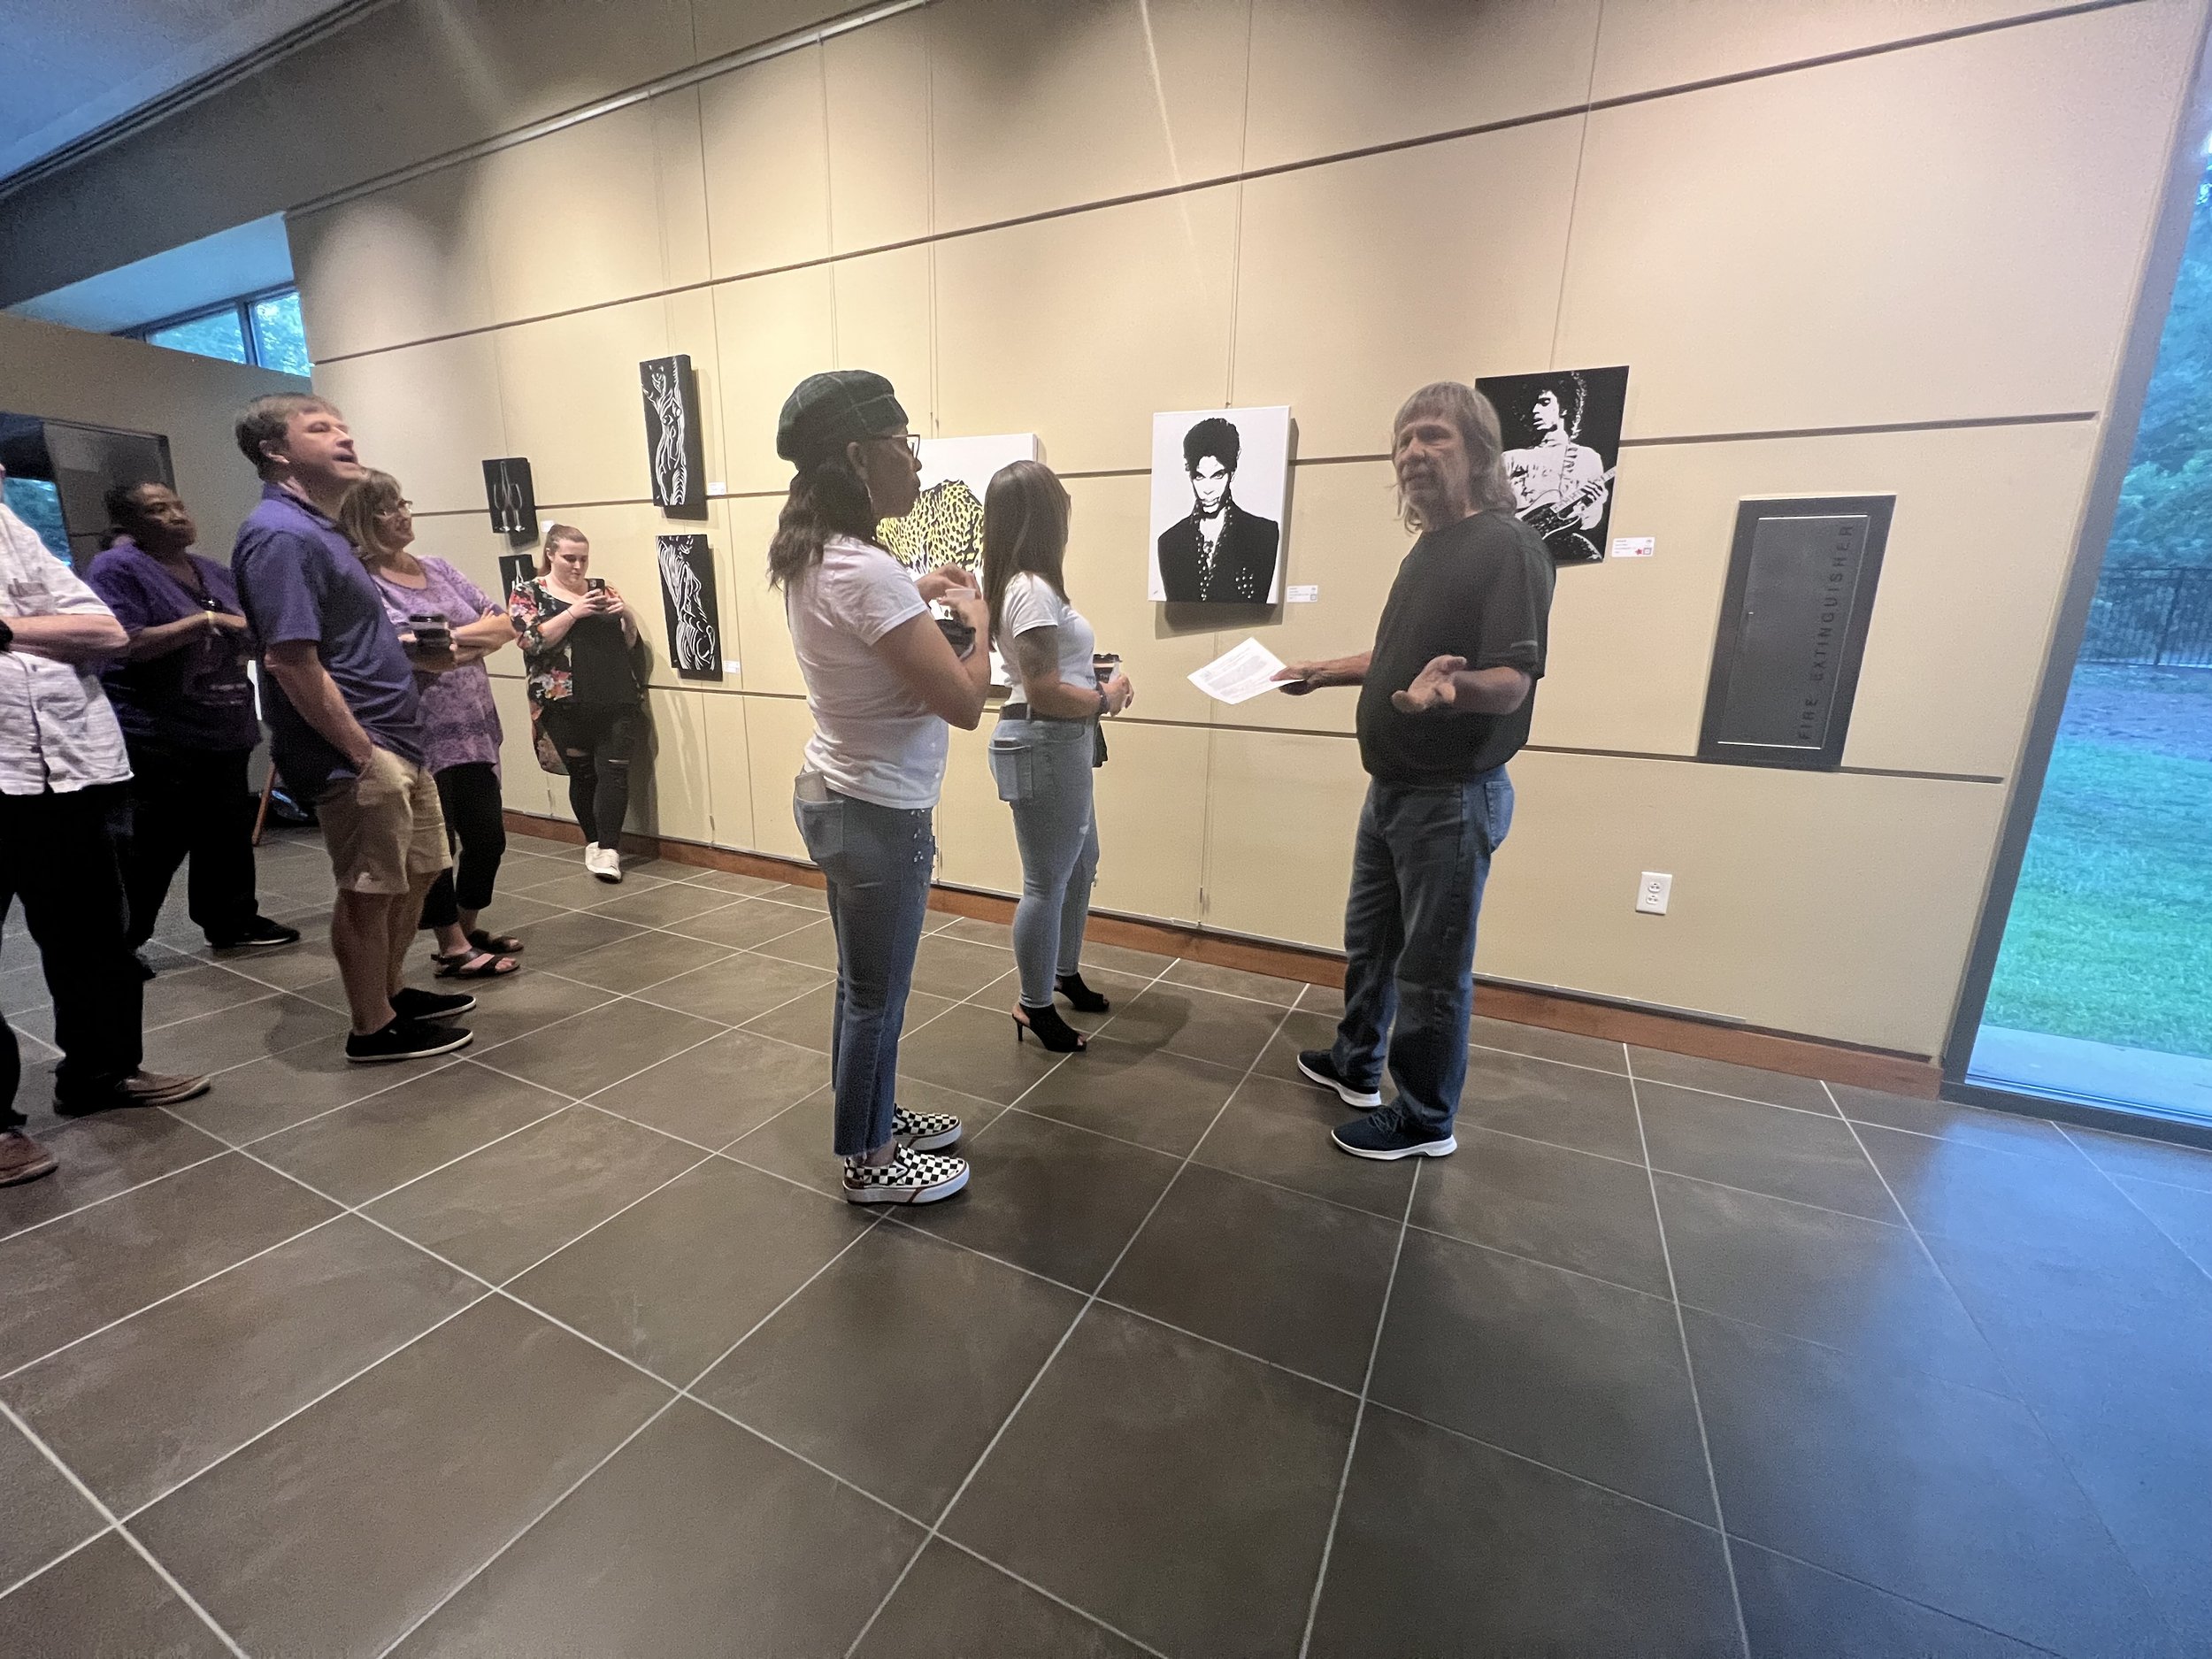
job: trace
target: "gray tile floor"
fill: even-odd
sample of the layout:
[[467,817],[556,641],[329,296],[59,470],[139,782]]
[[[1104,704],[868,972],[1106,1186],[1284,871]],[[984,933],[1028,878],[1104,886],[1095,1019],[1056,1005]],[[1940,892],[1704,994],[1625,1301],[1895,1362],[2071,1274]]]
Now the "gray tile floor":
[[[836,1199],[824,1088],[829,949],[818,893],[666,864],[602,886],[565,849],[518,843],[494,918],[529,939],[526,973],[486,988],[465,1055],[406,1071],[343,1065],[319,849],[292,839],[264,851],[265,902],[311,931],[296,950],[210,961],[179,914],[148,1001],[150,1065],[218,1071],[214,1092],[174,1111],[35,1125],[63,1171],[0,1195],[0,1653],[990,1655],[2175,1655],[2212,1653],[2212,1156],[1477,1019],[1458,1156],[1418,1167],[1356,1164],[1325,1145],[1333,1102],[1295,1079],[1295,1048],[1326,1041],[1334,999],[1308,987],[1100,946],[1089,972],[1117,999],[1090,1055],[1063,1061],[1011,1041],[1005,929],[933,916],[904,1050],[909,1103],[964,1115],[976,1179],[958,1200],[898,1215],[855,1211]],[[35,956],[18,933],[0,938],[0,1006],[50,1064]]]

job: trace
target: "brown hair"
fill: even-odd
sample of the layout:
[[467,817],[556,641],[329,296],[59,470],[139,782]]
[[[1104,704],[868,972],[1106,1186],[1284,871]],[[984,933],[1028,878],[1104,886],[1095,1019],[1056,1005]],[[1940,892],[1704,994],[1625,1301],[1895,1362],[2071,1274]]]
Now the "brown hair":
[[393,475],[371,468],[344,495],[334,518],[365,564],[372,566],[400,550],[385,545],[376,529],[377,518],[398,505],[403,497],[400,483]]
[[589,546],[589,539],[580,528],[563,523],[555,523],[547,526],[543,533],[540,552],[538,573],[541,578],[549,574],[554,549],[559,542],[573,541]]
[[234,424],[234,438],[242,453],[265,478],[271,462],[263,449],[263,444],[281,444],[288,436],[289,425],[296,415],[311,411],[338,413],[334,405],[321,397],[307,394],[282,393],[264,396],[252,401],[240,413]]
[[833,535],[843,535],[876,545],[878,520],[865,480],[841,447],[833,454],[800,467],[793,479],[766,556],[771,586],[785,586],[818,564],[826,541]]
[[[1470,462],[1471,498],[1476,511],[1512,510],[1516,503],[1503,465],[1502,428],[1494,408],[1486,396],[1463,382],[1441,381],[1425,386],[1405,399],[1392,426],[1392,449],[1394,456],[1397,436],[1412,419],[1425,417],[1445,419],[1459,432]],[[1399,489],[1400,513],[1409,530],[1423,530],[1417,511]]]
[[1059,478],[1042,462],[1025,459],[1010,463],[995,472],[987,488],[983,535],[983,587],[995,637],[1001,628],[1003,599],[1014,576],[1025,572],[1041,576],[1065,602],[1064,564],[1068,531],[1070,497]]

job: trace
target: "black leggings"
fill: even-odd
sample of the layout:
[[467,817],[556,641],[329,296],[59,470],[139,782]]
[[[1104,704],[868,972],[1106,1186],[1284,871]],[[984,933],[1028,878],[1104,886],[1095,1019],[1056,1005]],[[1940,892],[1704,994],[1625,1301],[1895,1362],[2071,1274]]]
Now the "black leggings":
[[458,848],[456,864],[440,875],[426,896],[420,926],[433,929],[457,924],[459,910],[479,911],[489,905],[506,843],[500,781],[496,769],[489,763],[465,763],[442,769],[434,775],[449,843]]
[[641,711],[637,704],[579,704],[572,700],[543,704],[541,723],[567,766],[571,807],[588,844],[618,847],[627,809],[631,764],[641,728]]

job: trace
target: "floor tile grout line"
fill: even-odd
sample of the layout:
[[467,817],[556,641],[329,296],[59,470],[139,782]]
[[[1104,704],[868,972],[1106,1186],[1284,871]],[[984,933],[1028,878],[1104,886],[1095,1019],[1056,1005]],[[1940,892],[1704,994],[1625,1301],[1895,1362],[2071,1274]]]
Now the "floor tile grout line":
[[404,1072],[383,1086],[305,1118],[239,1141],[232,1141],[169,1108],[170,1115],[214,1138],[232,1151],[265,1141],[327,1118],[365,1102],[433,1076],[445,1072],[464,1063],[457,1055],[440,1056],[438,1064],[423,1071]]
[[1077,1603],[1036,1582],[957,1539],[941,1535],[937,1541],[964,1555],[1020,1586],[1071,1612],[1153,1659],[1171,1659],[1167,1654],[1107,1621]]
[[1417,1194],[1421,1168],[1417,1162],[1409,1187],[1382,1301],[1379,1308],[1367,1362],[1357,1394],[1354,1417],[1317,1568],[1298,1649],[1298,1659],[1306,1659],[1311,1644],[1336,1536],[1371,1392],[1372,1379],[1410,1225],[1409,1218]]
[[[1095,1304],[1107,1284],[1171,1191],[1191,1160],[1187,1154],[1110,1263],[970,1468],[928,1528],[927,1532],[846,1650],[845,1659],[852,1658],[931,1542],[941,1535],[943,1525],[1077,1330]],[[1282,1010],[1274,1028],[1246,1071],[1247,1078],[1289,1018],[1290,1010]],[[1056,1063],[1008,1104],[1010,1109],[1059,1069]],[[1225,1097],[1208,1125],[1208,1133],[1227,1109],[1228,1101]],[[1168,970],[1164,966],[1146,988],[1157,985]],[[1110,1025],[1114,1016],[1110,1015],[1099,1029]],[[1003,1120],[1004,1112],[993,1124]],[[1071,1056],[1063,1054],[1062,1063]]]
[[86,1537],[12,1582],[0,1586],[0,1601],[59,1566],[75,1555],[114,1533],[117,1527],[111,1524],[103,1524]]
[[2067,1655],[1920,1598],[1878,1585],[1858,1576],[1742,1534],[1731,1534],[1736,1541],[1769,1555],[1934,1614],[1939,1617],[1985,1632],[2001,1640],[2050,1659],[2070,1659]]
[[112,1529],[146,1563],[170,1590],[238,1659],[249,1659],[244,1650],[140,1540],[32,1428],[12,1407],[0,1400],[0,1416],[13,1425],[55,1467]]
[[[2084,1149],[2077,1146],[2085,1161],[2116,1193],[2186,1261],[2208,1280],[2212,1280],[2212,1268],[2200,1262],[2181,1245],[2155,1217],[2144,1209],[2112,1173],[2095,1164]],[[2191,1191],[2195,1189],[2177,1187],[2173,1190]]]
[[183,1118],[175,1119],[204,1134],[220,1148],[173,1169],[163,1171],[17,1229],[0,1236],[0,1246],[56,1224],[88,1212],[126,1196],[138,1193],[217,1160],[235,1149],[231,1144]]
[[[2144,1604],[2163,1630],[2185,1639],[2186,1632],[2176,1630],[2128,1550],[2124,1548],[2100,1504],[2083,1480],[2071,1458],[2050,1429],[1995,1343],[1992,1341],[1980,1317],[1958,1290],[1955,1281],[1892,1187],[1887,1175],[1872,1159],[1855,1123],[1850,1125],[1861,1148],[1906,1221],[1921,1251],[1967,1317],[2011,1393],[2012,1401],[2026,1414],[2045,1445],[2062,1468],[2116,1556],[2143,1594]],[[2075,1148],[2084,1163],[2095,1167],[2078,1147]]]
[[[380,1653],[392,1653],[488,1571],[517,1544],[534,1530],[618,1455],[680,1402],[687,1400],[702,1404],[691,1392],[733,1353],[873,1231],[881,1217],[873,1217],[833,1255],[685,1385],[671,1384],[646,1367],[640,1368],[672,1389],[671,1395],[634,1429],[419,1617]],[[527,1303],[533,1312],[542,1312]]]
[[1657,1172],[1651,1165],[1647,1135],[1632,1051],[1624,1042],[1624,1056],[1640,1145],[1644,1155],[1649,1197],[1657,1230],[1689,1391],[1709,1482],[1709,1491],[1718,1531],[1740,1649],[1746,1659],[1751,1659],[1752,1651],[1740,1588],[1697,1376],[1657,1185]]
[[337,1216],[327,1216],[311,1225],[161,1295],[29,1360],[0,1372],[0,1382],[5,1382],[75,1348],[123,1325],[146,1312],[177,1299],[342,1219]]
[[273,1434],[296,1418],[429,1336],[495,1295],[495,1290],[487,1287],[472,1295],[455,1309],[297,1406],[180,1479],[172,1482],[155,1495],[136,1504],[118,1523],[125,1525],[219,1466]]

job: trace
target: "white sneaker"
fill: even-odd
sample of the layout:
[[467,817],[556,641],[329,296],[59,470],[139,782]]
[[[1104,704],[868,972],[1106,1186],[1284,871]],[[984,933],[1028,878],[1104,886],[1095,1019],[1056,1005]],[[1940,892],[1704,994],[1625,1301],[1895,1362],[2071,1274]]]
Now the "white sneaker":
[[588,871],[603,881],[618,884],[622,879],[620,857],[618,849],[593,844],[586,848],[584,861]]

